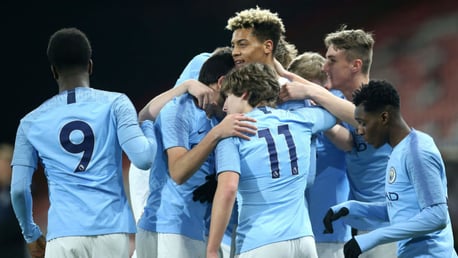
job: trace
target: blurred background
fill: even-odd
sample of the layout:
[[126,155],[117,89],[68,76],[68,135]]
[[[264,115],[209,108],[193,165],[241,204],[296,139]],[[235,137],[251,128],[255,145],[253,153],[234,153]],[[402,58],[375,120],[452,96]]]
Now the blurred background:
[[[156,95],[172,87],[184,67],[193,56],[201,52],[212,52],[216,47],[230,45],[231,33],[225,29],[227,19],[243,9],[259,6],[278,13],[286,26],[286,39],[297,46],[298,52],[315,51],[325,54],[323,39],[326,34],[335,31],[342,24],[347,24],[349,28],[372,31],[376,39],[371,79],[387,79],[396,85],[401,95],[403,113],[410,126],[433,135],[441,151],[447,166],[449,198],[449,207],[455,234],[455,244],[458,238],[458,0],[438,0],[434,1],[340,0],[319,1],[307,0],[260,1],[248,0],[210,1],[197,0],[191,1],[162,0],[150,1],[7,1],[0,2],[2,34],[1,39],[3,57],[1,107],[5,112],[0,132],[0,142],[13,144],[17,127],[21,118],[44,101],[57,93],[57,86],[52,77],[46,55],[47,40],[53,32],[63,27],[77,27],[88,35],[93,48],[94,73],[91,80],[91,87],[127,93],[138,110]],[[47,187],[42,171],[34,175],[34,216],[45,231],[47,207]],[[129,165],[126,159],[125,168]]]

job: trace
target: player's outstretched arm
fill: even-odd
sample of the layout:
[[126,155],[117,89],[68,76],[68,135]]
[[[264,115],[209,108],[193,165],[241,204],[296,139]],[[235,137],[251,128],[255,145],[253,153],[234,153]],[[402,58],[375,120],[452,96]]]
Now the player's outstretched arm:
[[167,102],[171,100],[175,97],[179,96],[187,92],[195,97],[196,97],[199,107],[203,108],[211,102],[214,92],[211,88],[204,84],[194,79],[190,79],[183,82],[179,85],[162,93],[151,100],[140,110],[139,115],[139,121],[150,120],[154,121],[162,108]]

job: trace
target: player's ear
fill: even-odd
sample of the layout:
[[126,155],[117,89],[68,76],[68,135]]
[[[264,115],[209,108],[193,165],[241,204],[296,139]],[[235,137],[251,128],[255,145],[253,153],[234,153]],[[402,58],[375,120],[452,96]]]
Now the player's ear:
[[269,40],[264,41],[264,52],[266,55],[272,53],[273,53],[273,41],[269,39]]
[[246,91],[242,93],[241,98],[244,100],[248,100],[250,94],[248,94],[250,93]]
[[93,63],[92,59],[90,59],[88,65],[88,74],[91,75],[93,70]]
[[352,72],[356,72],[361,71],[362,65],[363,63],[361,59],[354,59],[353,62],[351,69]]
[[54,79],[57,80],[58,80],[59,77],[56,69],[54,65],[50,65],[52,66],[50,68]]
[[384,110],[381,114],[380,112],[380,119],[382,123],[383,124],[387,124],[390,118],[390,114],[391,116],[390,112],[389,112],[385,110],[385,112]]
[[217,89],[220,90],[222,86],[222,82],[223,82],[225,76],[223,76],[225,75],[221,76],[218,78],[217,85]]

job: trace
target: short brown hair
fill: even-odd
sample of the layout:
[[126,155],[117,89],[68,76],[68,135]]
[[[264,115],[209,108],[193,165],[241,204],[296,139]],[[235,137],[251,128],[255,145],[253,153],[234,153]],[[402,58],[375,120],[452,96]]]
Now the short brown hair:
[[346,56],[349,61],[356,59],[361,59],[363,63],[362,68],[362,72],[365,74],[369,74],[372,61],[373,47],[375,42],[372,33],[359,29],[354,30],[352,29],[346,29],[346,25],[344,25],[337,31],[329,34],[325,37],[324,42],[327,48],[332,45],[335,49],[341,50],[345,50]]
[[239,97],[245,92],[249,93],[248,103],[253,107],[255,107],[262,103],[268,106],[275,107],[276,105],[280,89],[275,70],[268,65],[260,63],[249,63],[233,70],[226,75],[223,81],[221,91],[222,95],[233,94]]

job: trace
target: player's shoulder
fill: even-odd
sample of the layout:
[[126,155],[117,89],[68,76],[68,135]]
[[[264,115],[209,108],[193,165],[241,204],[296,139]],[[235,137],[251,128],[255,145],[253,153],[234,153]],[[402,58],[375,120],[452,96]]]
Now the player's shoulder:
[[90,88],[88,88],[83,91],[81,91],[81,94],[85,94],[92,95],[95,99],[99,100],[108,99],[112,99],[110,100],[121,98],[127,98],[128,100],[128,96],[125,93],[100,89]]

